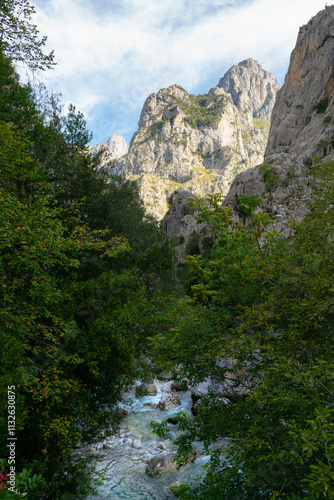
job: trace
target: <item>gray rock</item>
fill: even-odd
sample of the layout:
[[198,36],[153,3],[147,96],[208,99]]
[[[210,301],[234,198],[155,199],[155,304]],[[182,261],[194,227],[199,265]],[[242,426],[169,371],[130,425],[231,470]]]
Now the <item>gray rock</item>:
[[305,25],[300,28],[295,48],[292,52],[289,66],[284,85],[278,93],[272,116],[272,123],[268,143],[265,154],[266,158],[274,154],[285,152],[306,159],[312,158],[316,155],[322,156],[330,153],[333,149],[332,139],[334,132],[334,101],[333,97],[334,89],[334,79],[332,70],[334,59],[334,6],[328,6],[314,17]]
[[156,477],[163,475],[170,472],[174,472],[184,465],[188,464],[194,461],[197,457],[195,448],[193,447],[192,453],[190,453],[185,461],[181,463],[178,463],[174,461],[176,454],[175,452],[164,452],[159,454],[155,456],[149,461],[147,466],[146,473],[151,476]]
[[163,475],[167,473],[176,471],[179,467],[177,463],[174,460],[176,453],[164,452],[152,457],[148,463],[146,470],[146,473],[151,476],[156,477]]
[[175,375],[174,373],[170,371],[171,372],[164,373],[166,372],[162,372],[157,375],[157,379],[161,381],[168,381],[173,379],[174,377],[175,379]]
[[137,449],[142,448],[142,441],[139,439],[133,439],[132,443],[132,447]]
[[159,403],[158,406],[159,409],[164,411],[168,411],[182,404],[178,396],[174,394],[170,393],[164,393],[161,398]]
[[161,388],[161,391],[164,392],[172,392],[172,391],[171,387],[173,383],[172,381],[168,381],[170,382],[166,382]]
[[137,385],[135,393],[136,397],[140,397],[150,395],[156,395],[157,393],[157,388],[155,384],[142,384],[138,386]]
[[154,403],[150,402],[149,403],[145,403],[144,405],[145,407],[149,407],[153,409],[156,409],[158,405]]

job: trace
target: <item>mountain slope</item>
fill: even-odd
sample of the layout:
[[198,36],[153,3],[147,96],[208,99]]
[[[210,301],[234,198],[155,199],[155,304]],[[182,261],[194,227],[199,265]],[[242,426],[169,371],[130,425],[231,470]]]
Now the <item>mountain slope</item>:
[[187,93],[181,86],[173,85],[149,96],[145,103],[140,117],[139,128],[132,138],[128,153],[117,166],[115,172],[137,181],[140,188],[140,193],[148,212],[160,219],[165,215],[169,207],[170,196],[177,191],[189,191],[200,196],[215,192],[227,193],[234,178],[238,173],[261,162],[267,141],[272,103],[279,85],[274,76],[263,70],[256,61],[247,60],[232,68],[208,94],[195,96]]

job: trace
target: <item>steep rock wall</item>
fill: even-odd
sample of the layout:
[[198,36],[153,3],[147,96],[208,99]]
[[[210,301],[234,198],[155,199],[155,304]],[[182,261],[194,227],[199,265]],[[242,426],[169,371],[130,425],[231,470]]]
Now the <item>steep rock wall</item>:
[[[256,61],[243,61],[243,78],[238,77],[234,87],[246,85],[243,93],[248,96],[235,103],[234,95],[227,93],[222,86],[213,87],[208,94],[195,96],[188,94],[181,86],[173,85],[149,96],[145,103],[140,117],[139,128],[132,138],[127,156],[123,157],[116,169],[116,173],[135,180],[139,184],[140,194],[148,212],[154,215],[158,220],[163,218],[170,206],[175,192],[188,191],[200,196],[215,192],[227,193],[233,180],[238,173],[261,162],[267,141],[270,122],[260,116],[270,117],[270,109],[267,105],[274,97],[279,84],[273,75],[264,71]],[[234,76],[233,71],[226,79],[232,84]],[[257,96],[254,106],[249,105],[252,96]],[[258,73],[258,79],[253,74]]]
[[265,154],[266,158],[275,153],[288,152],[294,155],[301,156],[307,161],[317,155],[322,156],[333,150],[334,144],[334,101],[333,97],[334,85],[334,6],[330,6],[321,11],[299,30],[296,46],[292,52],[288,71],[282,89],[278,92],[272,118],[270,133]]

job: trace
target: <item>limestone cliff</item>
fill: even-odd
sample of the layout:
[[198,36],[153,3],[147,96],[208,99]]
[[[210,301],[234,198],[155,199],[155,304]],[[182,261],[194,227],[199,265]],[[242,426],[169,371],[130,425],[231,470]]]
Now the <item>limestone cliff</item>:
[[167,212],[175,192],[188,191],[200,196],[217,191],[226,195],[233,180],[238,173],[261,162],[267,142],[272,101],[279,86],[274,76],[263,70],[257,61],[247,60],[232,68],[208,94],[195,96],[187,93],[181,86],[173,85],[149,96],[145,103],[140,117],[139,128],[132,138],[127,155],[122,158],[115,172],[138,182],[141,196],[148,212],[160,220]]
[[310,160],[316,155],[323,156],[332,150],[334,145],[334,101],[333,97],[334,85],[334,6],[326,8],[310,20],[308,24],[300,28],[296,45],[291,55],[289,68],[284,85],[278,93],[272,119],[270,134],[266,151],[267,157],[274,153],[287,152]]
[[99,144],[90,146],[91,151],[95,153],[103,148],[105,150],[105,154],[103,159],[104,163],[111,160],[118,160],[122,157],[127,154],[128,150],[128,146],[124,137],[121,134],[113,133],[106,142],[100,142]]
[[264,163],[242,173],[236,177],[224,202],[233,207],[237,216],[237,197],[240,193],[259,194],[263,200],[261,209],[272,214],[275,220],[274,227],[284,234],[290,234],[287,225],[290,216],[300,221],[304,218],[313,195],[313,179],[310,167],[315,155],[329,160],[333,159],[334,137],[334,6],[325,9],[312,18],[307,25],[300,28],[296,46],[291,55],[290,64],[284,85],[278,93],[273,111],[268,143],[266,150]]
[[217,87],[222,88],[231,95],[234,103],[239,109],[251,109],[254,118],[261,118],[270,121],[276,94],[280,87],[275,76],[269,72],[265,71],[258,62],[252,59],[248,59],[232,67],[219,82]]

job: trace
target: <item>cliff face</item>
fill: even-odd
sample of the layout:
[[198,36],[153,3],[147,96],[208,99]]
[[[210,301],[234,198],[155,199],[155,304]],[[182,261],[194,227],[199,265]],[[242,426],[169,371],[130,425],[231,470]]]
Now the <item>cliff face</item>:
[[240,174],[235,179],[224,203],[235,208],[237,214],[237,197],[240,193],[259,194],[263,200],[261,210],[271,213],[275,221],[274,227],[287,236],[291,232],[287,227],[290,216],[300,221],[304,218],[313,195],[313,181],[310,169],[315,155],[329,160],[334,158],[334,9],[333,5],[320,12],[299,30],[296,46],[291,55],[290,64],[284,85],[278,93],[273,111],[268,143],[265,154],[265,163]]
[[217,87],[222,88],[231,95],[234,103],[239,109],[251,109],[254,118],[261,118],[270,121],[275,100],[276,94],[280,87],[275,76],[262,68],[256,60],[248,59],[232,67],[219,82]]
[[122,135],[115,133],[109,137],[109,139],[105,142],[101,142],[96,145],[90,146],[91,151],[95,153],[103,148],[105,150],[104,161],[105,162],[112,160],[117,160],[127,154],[128,150],[128,146],[125,139]]
[[115,172],[138,182],[141,196],[148,212],[160,219],[167,213],[175,191],[186,191],[202,196],[212,192],[227,193],[232,182],[237,174],[261,162],[267,141],[272,103],[279,85],[274,76],[263,70],[256,61],[247,60],[232,68],[208,94],[195,96],[188,94],[181,86],[173,85],[149,96],[145,103],[140,117],[139,128],[132,138],[128,153],[117,166]]
[[333,148],[334,122],[334,99],[332,98],[334,89],[334,5],[318,13],[308,24],[300,28],[296,45],[291,55],[289,68],[284,85],[278,93],[274,110],[272,116],[271,130],[265,155],[267,157],[275,153],[286,152],[309,159],[317,155],[322,156],[330,152]]

